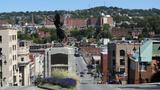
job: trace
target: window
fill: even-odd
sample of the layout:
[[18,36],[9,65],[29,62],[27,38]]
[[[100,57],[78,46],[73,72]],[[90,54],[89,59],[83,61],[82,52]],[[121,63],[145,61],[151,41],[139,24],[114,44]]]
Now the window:
[[2,36],[0,36],[0,44],[2,41]]
[[14,52],[14,45],[12,45],[12,49]]
[[115,50],[113,50],[112,54],[113,52],[113,56],[115,56]]
[[22,56],[21,61],[24,61],[24,58]]
[[24,47],[24,42],[20,42],[19,45],[19,47]]
[[13,67],[13,71],[15,71],[14,65],[11,67]]
[[13,55],[13,60],[16,60],[16,55]]
[[10,36],[10,41],[12,41],[12,36]]
[[125,68],[120,68],[120,73],[124,73],[125,72]]
[[125,65],[125,60],[124,59],[120,59],[120,65]]
[[125,51],[124,50],[120,50],[120,56],[125,56]]
[[12,35],[12,40],[14,40],[14,35]]
[[116,62],[114,58],[113,60],[113,65],[114,67]]
[[16,35],[14,35],[14,40],[16,40]]
[[13,50],[16,50],[16,45],[14,45],[12,46]]
[[141,72],[148,70],[147,69],[147,67],[148,63],[146,62],[141,62]]
[[12,57],[14,61],[14,54]]

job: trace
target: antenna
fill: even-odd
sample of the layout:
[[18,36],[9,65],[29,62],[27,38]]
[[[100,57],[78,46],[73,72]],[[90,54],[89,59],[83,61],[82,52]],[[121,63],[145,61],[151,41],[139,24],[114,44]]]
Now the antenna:
[[106,3],[105,0],[104,1],[103,5],[104,3],[104,7]]

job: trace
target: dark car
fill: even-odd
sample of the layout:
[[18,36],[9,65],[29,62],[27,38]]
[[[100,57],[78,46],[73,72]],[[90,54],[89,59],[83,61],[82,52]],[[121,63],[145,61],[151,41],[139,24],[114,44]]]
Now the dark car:
[[80,77],[83,77],[83,74],[81,74]]
[[80,72],[80,74],[84,74],[84,72]]
[[79,53],[75,53],[74,56],[79,57],[81,55]]

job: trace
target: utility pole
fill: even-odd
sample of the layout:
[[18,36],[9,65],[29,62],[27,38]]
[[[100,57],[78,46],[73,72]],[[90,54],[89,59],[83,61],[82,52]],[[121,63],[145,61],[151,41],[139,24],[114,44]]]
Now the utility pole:
[[141,48],[140,50],[141,42],[139,39],[139,57],[138,61],[139,69],[139,83],[142,83],[141,70],[141,50],[140,52]]

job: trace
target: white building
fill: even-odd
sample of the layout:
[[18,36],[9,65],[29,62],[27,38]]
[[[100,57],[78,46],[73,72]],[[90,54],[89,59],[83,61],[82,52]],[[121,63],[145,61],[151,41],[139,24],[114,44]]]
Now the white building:
[[35,67],[34,72],[35,70],[35,75],[36,77],[41,76],[43,76],[43,72],[44,70],[43,66],[44,64],[43,63],[44,59],[44,55],[40,54],[36,54],[35,57],[35,62],[34,60]]
[[30,55],[30,58],[32,58],[32,61],[30,65],[30,70],[31,82],[33,83],[36,78],[40,76],[41,77],[43,77],[44,73],[43,75],[44,71],[44,66],[43,68],[44,64],[44,55],[43,54],[33,53]]
[[66,47],[54,47],[56,48],[52,48],[46,49],[45,54],[44,68],[44,72],[45,76],[44,74],[45,77],[49,77],[51,76],[51,72],[55,69],[64,69],[69,71],[70,72],[76,72],[76,67],[74,53],[74,48]]
[[0,59],[1,63],[0,64],[0,69],[1,67],[0,72],[2,73],[2,77],[1,75],[0,80],[1,86],[6,86],[19,85],[19,71],[18,67],[17,52],[17,32],[16,30],[6,29],[2,29],[4,30],[0,30],[0,51],[4,57]]
[[25,86],[31,85],[30,84],[30,66],[29,51],[29,43],[31,42],[23,40],[22,40],[18,42],[18,62],[20,77],[20,83],[19,81],[20,85]]
[[107,24],[109,24],[111,28],[112,27],[114,26],[113,18],[109,15],[105,15],[107,16],[102,16],[101,19],[101,23],[102,25]]

